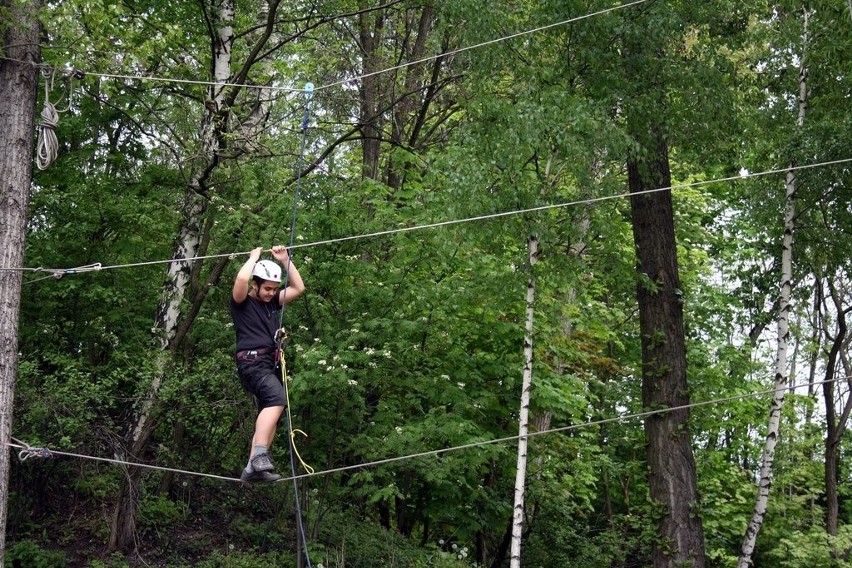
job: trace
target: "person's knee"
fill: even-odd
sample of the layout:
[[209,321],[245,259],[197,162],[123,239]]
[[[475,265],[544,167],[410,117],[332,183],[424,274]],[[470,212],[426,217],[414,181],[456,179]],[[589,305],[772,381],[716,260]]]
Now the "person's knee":
[[266,408],[265,410],[269,411],[270,416],[280,417],[283,414],[285,407],[284,405],[274,405]]

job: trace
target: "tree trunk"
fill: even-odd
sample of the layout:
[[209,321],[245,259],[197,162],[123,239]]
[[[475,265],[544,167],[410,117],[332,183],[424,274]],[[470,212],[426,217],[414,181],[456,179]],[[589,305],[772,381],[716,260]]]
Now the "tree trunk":
[[[485,566],[489,555],[488,536],[492,534],[489,528],[484,526],[480,526],[476,533],[474,562],[479,566]],[[494,460],[489,460],[488,471],[483,480],[483,487],[489,490],[494,488],[496,480],[496,468]],[[483,503],[479,503],[480,507]],[[479,513],[482,514],[480,508]]]
[[[835,385],[832,381],[838,377],[838,363],[842,360],[844,348],[848,340],[848,332],[846,318],[849,309],[844,309],[840,295],[832,281],[828,279],[828,286],[835,310],[837,330],[832,340],[825,367],[825,381],[823,385],[824,400],[826,411],[825,461],[824,471],[826,502],[826,532],[832,536],[837,537],[839,520],[838,481],[842,439],[845,432],[852,403],[852,395],[847,396],[839,417],[836,408]],[[840,376],[845,375],[845,370],[841,364]],[[836,558],[836,551],[831,552]]]
[[[816,278],[814,284],[814,301],[812,318],[811,322],[812,336],[809,343],[812,347],[809,357],[808,399],[815,400],[816,385],[814,384],[817,370],[817,364],[821,350],[821,317],[820,308],[822,300],[822,284],[820,278]],[[813,422],[814,409],[816,404],[806,406],[804,420],[805,428],[809,427]],[[813,453],[809,448],[804,455],[808,459],[813,459]]]
[[[789,337],[789,324],[790,302],[792,287],[792,250],[796,225],[796,213],[795,200],[797,188],[795,170],[787,171],[785,189],[785,212],[784,231],[782,241],[781,274],[778,315],[776,325],[777,345],[775,367],[775,389],[770,407],[767,431],[758,483],[758,492],[754,510],[743,540],[738,560],[738,568],[746,568],[752,564],[752,559],[757,537],[761,529],[767,508],[769,495],[773,479],[772,469],[779,432],[780,417],[787,384],[787,344]],[[808,100],[806,60],[803,53],[799,71],[799,110],[797,123],[799,127],[803,126],[807,108]],[[806,49],[808,42],[808,13],[805,9],[803,42]]]
[[751,563],[751,559],[767,508],[769,494],[773,479],[772,467],[774,462],[775,449],[779,434],[780,417],[787,385],[787,344],[789,337],[789,320],[792,273],[792,256],[793,234],[795,230],[795,175],[788,171],[786,187],[787,204],[786,208],[781,267],[781,296],[780,309],[776,323],[777,343],[775,370],[775,389],[771,404],[758,487],[758,494],[752,517],[744,537],[738,562],[738,568],[747,568]]
[[[232,147],[232,156],[236,157],[245,153],[253,153],[262,149],[256,142],[265,129],[269,116],[270,108],[274,98],[278,96],[273,89],[250,89],[247,94],[252,100],[245,102],[243,106],[250,109],[247,115],[241,117],[239,125],[234,128]],[[249,61],[255,61],[260,55],[264,47],[269,43],[276,44],[280,42],[279,35],[275,30],[275,18],[277,11],[278,0],[271,6],[271,0],[261,0],[260,7],[256,17],[255,32],[249,34],[247,40],[252,46],[252,53],[249,57]],[[268,57],[260,60],[258,64],[266,75],[270,77],[276,76],[272,58]],[[268,84],[272,85],[274,81],[270,79]]]
[[25,231],[32,175],[33,143],[35,127],[35,110],[38,75],[36,64],[40,61],[39,37],[40,27],[37,16],[41,1],[20,2],[16,0],[0,0],[0,9],[8,19],[0,25],[0,45],[4,45],[6,60],[0,60],[0,253],[4,270],[0,270],[0,379],[0,568],[3,566],[3,553],[5,549],[10,463],[10,450],[13,406],[18,356],[18,330],[22,272],[8,269],[23,266]]
[[[378,180],[381,134],[381,126],[379,108],[380,83],[381,75],[370,75],[362,79],[360,89],[360,123],[362,138],[362,174],[364,178]],[[385,15],[383,10],[379,10],[374,16],[366,12],[359,14],[359,39],[362,61],[362,73],[368,75],[380,69],[382,61],[381,52]],[[366,2],[360,1],[359,6],[362,10],[367,7]],[[371,26],[371,17],[375,17],[375,24]]]
[[519,433],[517,467],[515,485],[510,566],[514,568],[520,568],[521,541],[524,517],[524,496],[527,460],[527,442],[530,394],[534,356],[533,351],[533,334],[534,306],[536,286],[533,270],[538,258],[538,237],[531,234],[528,240],[528,254],[530,273],[527,285],[526,304],[526,317],[524,347],[525,364],[523,374],[521,401],[519,419]]
[[[394,146],[403,147],[407,144],[410,147],[415,147],[418,131],[416,127],[420,112],[415,112],[418,101],[422,101],[423,113],[429,105],[428,98],[423,97],[420,91],[424,83],[422,79],[424,64],[415,64],[404,68],[405,77],[401,100],[395,105],[391,127],[391,142]],[[417,27],[415,40],[413,45],[406,55],[406,61],[417,61],[423,58],[426,52],[427,39],[434,22],[434,10],[431,4],[425,4],[422,9]],[[388,161],[387,184],[394,188],[400,188],[403,182],[406,165],[398,166]],[[440,69],[441,61],[439,57],[433,64]],[[406,30],[410,34],[412,30]]]
[[[200,149],[193,165],[193,172],[185,193],[180,225],[175,243],[154,325],[159,350],[154,361],[153,379],[136,410],[124,448],[120,452],[120,458],[138,460],[145,452],[155,427],[154,414],[159,392],[168,375],[168,368],[177,346],[175,342],[178,332],[182,305],[191,279],[191,263],[181,260],[195,257],[198,253],[204,217],[208,206],[206,181],[219,160],[219,154],[223,147],[227,115],[224,87],[213,85],[209,88],[207,109],[202,122],[199,144]],[[108,549],[129,552],[135,541],[138,487],[141,472],[140,468],[130,468],[126,473],[117,501],[112,520]],[[230,77],[231,51],[234,37],[231,25],[234,18],[234,5],[232,0],[221,0],[217,5],[217,11],[213,16],[218,25],[211,35],[213,50],[212,74],[216,83],[227,83]]]
[[[681,292],[679,280],[671,192],[667,190],[631,196],[633,232],[637,255],[637,297],[639,310],[642,351],[642,388],[644,409],[655,410],[690,404],[686,374],[687,368]],[[662,508],[658,526],[658,539],[651,549],[655,568],[691,567],[700,568],[705,565],[704,540],[699,508],[696,478],[696,469],[689,431],[689,410],[677,410],[648,417],[645,422],[651,498]],[[628,160],[628,177],[631,194],[671,186],[667,144],[661,132],[651,126],[647,158],[641,162],[632,157]]]

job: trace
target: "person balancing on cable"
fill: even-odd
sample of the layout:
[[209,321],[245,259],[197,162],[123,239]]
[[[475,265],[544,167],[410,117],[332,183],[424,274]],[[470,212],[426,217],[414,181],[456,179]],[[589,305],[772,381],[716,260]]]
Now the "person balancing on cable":
[[241,481],[250,483],[278,481],[282,477],[275,472],[269,453],[278,423],[286,404],[285,392],[276,355],[276,342],[279,329],[279,312],[282,306],[298,298],[305,290],[301,276],[290,260],[288,250],[283,246],[275,246],[271,248],[272,256],[288,269],[287,287],[281,288],[282,268],[271,260],[258,260],[264,248],[258,247],[251,251],[249,258],[237,273],[232,291],[230,310],[236,334],[236,361],[238,373],[243,387],[257,399],[258,411],[248,464],[240,477]]

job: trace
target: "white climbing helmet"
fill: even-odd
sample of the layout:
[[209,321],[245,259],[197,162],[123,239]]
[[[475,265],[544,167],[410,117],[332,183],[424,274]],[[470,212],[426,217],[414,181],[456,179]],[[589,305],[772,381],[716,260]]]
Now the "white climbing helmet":
[[275,262],[268,260],[261,260],[255,264],[251,275],[264,280],[280,283],[281,281],[281,268]]

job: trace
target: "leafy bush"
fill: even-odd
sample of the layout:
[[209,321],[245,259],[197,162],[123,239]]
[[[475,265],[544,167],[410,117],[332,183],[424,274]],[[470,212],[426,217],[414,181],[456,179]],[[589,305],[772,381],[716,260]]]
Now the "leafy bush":
[[5,562],[7,567],[12,568],[64,568],[67,564],[65,554],[61,552],[45,550],[34,542],[26,540],[12,544],[6,548],[5,555]]
[[290,555],[274,553],[269,553],[261,555],[255,553],[251,553],[236,551],[231,551],[224,555],[215,550],[209,557],[204,560],[191,564],[195,568],[277,568],[281,566],[291,566],[296,564],[295,559]]
[[158,495],[140,502],[140,517],[142,524],[159,528],[165,528],[180,523],[186,519],[188,512],[188,508],[186,504],[182,502],[172,500],[167,497]]
[[94,560],[86,566],[88,568],[129,568],[128,564],[121,553],[115,551],[106,561],[100,560]]
[[394,532],[385,530],[371,522],[359,521],[345,514],[328,516],[324,523],[320,540],[324,543],[331,543],[324,546],[318,541],[311,542],[311,556],[315,566],[321,564],[326,567],[343,566],[350,568],[370,568],[376,566],[382,566],[388,568],[460,568],[472,565],[472,558],[457,559],[456,551],[443,551],[435,546],[421,547],[415,542]]
[[[852,568],[852,562],[842,557],[852,550],[852,528],[843,525],[838,531],[837,537],[830,536],[820,527],[813,527],[808,532],[796,531],[779,539],[773,548],[765,553],[765,558],[769,560],[768,564],[780,568]],[[832,558],[832,549],[838,554],[841,558]]]

